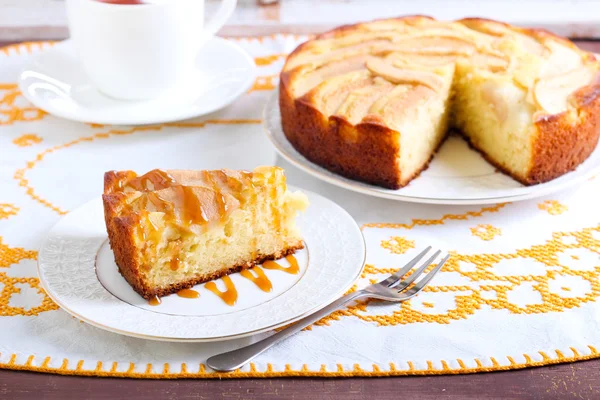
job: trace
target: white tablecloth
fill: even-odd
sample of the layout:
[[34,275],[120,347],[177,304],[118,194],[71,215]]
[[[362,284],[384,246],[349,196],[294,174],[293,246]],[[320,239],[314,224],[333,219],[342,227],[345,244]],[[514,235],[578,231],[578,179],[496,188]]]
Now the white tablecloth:
[[[600,346],[600,279],[600,209],[598,199],[600,180],[592,180],[579,187],[552,197],[510,204],[462,207],[408,204],[359,195],[318,181],[279,159],[261,129],[261,108],[274,87],[286,53],[291,51],[303,38],[279,35],[257,39],[236,41],[256,59],[260,76],[253,89],[225,110],[180,123],[136,128],[82,124],[53,117],[33,108],[19,93],[15,83],[20,68],[32,53],[49,49],[50,44],[27,44],[0,49],[0,367],[73,374],[143,377],[250,377],[302,375],[323,376],[431,374],[473,372],[517,368],[598,357]],[[142,172],[155,168],[245,168],[275,163],[286,168],[290,184],[318,192],[341,204],[362,225],[368,248],[367,265],[358,285],[363,285],[400,267],[417,251],[429,244],[452,251],[453,258],[420,296],[402,304],[361,303],[334,314],[258,357],[253,363],[230,375],[216,374],[204,366],[207,356],[252,342],[255,338],[208,344],[183,344],[148,341],[121,336],[84,324],[56,307],[40,288],[36,270],[36,253],[48,229],[64,214],[101,193],[103,172],[112,169],[132,169]]]

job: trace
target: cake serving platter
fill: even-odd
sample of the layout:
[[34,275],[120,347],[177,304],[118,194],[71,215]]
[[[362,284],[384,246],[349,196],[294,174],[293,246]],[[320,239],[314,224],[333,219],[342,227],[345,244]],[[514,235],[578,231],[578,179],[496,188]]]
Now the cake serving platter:
[[[272,287],[271,291],[266,291],[253,281],[237,273],[230,275],[229,289],[235,288],[237,300],[233,305],[226,304],[223,297],[200,284],[191,288],[199,297],[189,298],[172,295],[164,297],[159,305],[152,305],[135,292],[120,274],[108,243],[101,198],[97,198],[67,214],[51,229],[38,254],[38,271],[41,284],[51,299],[64,310],[80,320],[109,331],[139,338],[167,341],[195,342],[229,340],[265,332],[290,323],[325,306],[345,293],[359,277],[365,261],[365,243],[359,227],[348,213],[332,201],[313,193],[305,191],[310,202],[308,209],[297,220],[306,248],[276,262],[280,269],[262,269]],[[219,292],[227,292],[226,279],[213,280]]]
[[487,204],[532,199],[563,190],[586,181],[600,173],[600,146],[575,170],[551,181],[533,186],[525,186],[499,171],[485,160],[479,153],[469,147],[467,143],[457,135],[450,135],[443,144],[427,168],[406,187],[396,190],[388,189],[343,177],[324,168],[310,161],[297,151],[288,140],[282,129],[281,116],[278,102],[279,94],[277,89],[269,99],[264,109],[263,122],[266,134],[280,155],[296,167],[321,180],[346,189],[368,195],[400,201],[417,203],[459,205]]

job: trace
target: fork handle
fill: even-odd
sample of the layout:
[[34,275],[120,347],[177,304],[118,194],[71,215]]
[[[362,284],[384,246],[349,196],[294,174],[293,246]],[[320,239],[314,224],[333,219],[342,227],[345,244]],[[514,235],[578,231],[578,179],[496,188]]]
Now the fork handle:
[[279,342],[293,335],[301,330],[335,311],[344,305],[352,301],[367,295],[364,291],[360,290],[346,295],[338,299],[332,303],[318,311],[298,321],[278,332],[262,340],[247,346],[238,349],[213,356],[207,359],[207,365],[214,370],[221,371],[231,371],[241,367],[263,352]]

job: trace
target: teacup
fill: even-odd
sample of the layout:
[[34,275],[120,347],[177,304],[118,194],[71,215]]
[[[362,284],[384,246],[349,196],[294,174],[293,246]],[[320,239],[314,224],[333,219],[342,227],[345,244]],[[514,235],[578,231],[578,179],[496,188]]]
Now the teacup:
[[177,85],[193,71],[195,61],[202,44],[222,27],[234,11],[237,0],[224,0],[217,12],[208,22],[204,24],[204,0],[66,0],[70,35],[83,68],[96,88],[101,92],[113,98],[128,100],[142,100],[155,98]]

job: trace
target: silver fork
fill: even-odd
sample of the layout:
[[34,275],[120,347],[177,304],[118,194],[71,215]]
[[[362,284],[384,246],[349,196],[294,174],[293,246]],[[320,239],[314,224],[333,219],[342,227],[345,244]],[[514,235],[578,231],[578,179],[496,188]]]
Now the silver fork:
[[440,255],[441,251],[437,251],[423,263],[409,276],[400,282],[427,254],[431,250],[431,246],[429,246],[397,272],[385,279],[358,291],[347,294],[320,310],[300,320],[267,338],[253,344],[228,352],[213,356],[207,359],[207,365],[214,370],[221,371],[231,371],[241,367],[263,352],[279,342],[293,335],[306,327],[323,318],[350,302],[362,298],[372,298],[394,302],[401,302],[411,298],[421,291],[431,280],[443,266],[450,256],[446,255],[435,267],[413,286],[409,288],[433,261]]

